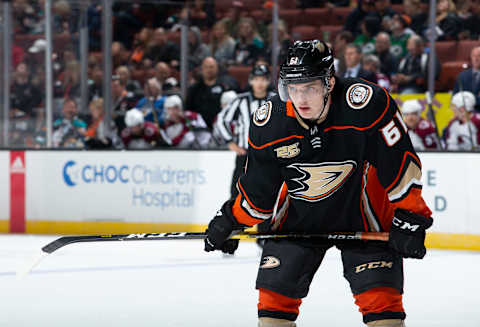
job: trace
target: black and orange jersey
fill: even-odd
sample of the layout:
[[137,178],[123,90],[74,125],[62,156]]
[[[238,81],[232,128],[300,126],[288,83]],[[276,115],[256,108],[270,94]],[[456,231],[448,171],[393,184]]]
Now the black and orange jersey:
[[284,232],[372,231],[389,231],[395,208],[403,208],[428,217],[432,214],[421,196],[421,163],[413,148],[400,113],[395,102],[385,90],[376,85],[360,79],[345,79],[337,78],[327,119],[320,123],[303,120],[297,113],[292,101],[282,102],[277,95],[255,112],[249,133],[249,150],[246,170],[237,183],[239,194],[233,203],[232,212],[239,223],[250,226],[272,217],[274,229]]

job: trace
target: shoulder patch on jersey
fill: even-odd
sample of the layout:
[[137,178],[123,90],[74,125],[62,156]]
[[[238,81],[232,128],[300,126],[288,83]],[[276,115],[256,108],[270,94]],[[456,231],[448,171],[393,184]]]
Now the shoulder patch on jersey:
[[353,109],[357,110],[362,109],[368,104],[372,97],[373,93],[373,89],[369,85],[360,83],[355,83],[348,88],[346,94],[346,100],[349,106]]
[[272,103],[271,101],[267,101],[255,111],[253,119],[255,125],[260,126],[264,126],[269,120],[271,116],[272,107]]

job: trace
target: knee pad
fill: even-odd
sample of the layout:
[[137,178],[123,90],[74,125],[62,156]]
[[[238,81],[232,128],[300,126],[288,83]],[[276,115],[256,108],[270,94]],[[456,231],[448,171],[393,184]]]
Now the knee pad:
[[[387,287],[381,287],[377,288],[374,288],[356,295],[354,294],[355,302],[363,316],[363,320],[365,324],[383,320],[403,320],[406,316],[404,312],[402,301],[402,295],[398,290]],[[371,325],[374,326],[391,326],[389,325]],[[394,327],[398,325],[390,325]]]
[[261,317],[263,318],[259,318],[258,327],[296,327],[296,323],[295,322],[283,319],[270,318],[266,317]]
[[378,320],[367,323],[367,326],[372,327],[405,327],[404,321],[400,319],[387,319],[383,320]]
[[[295,321],[299,313],[299,308],[301,304],[302,300],[300,299],[291,298],[269,290],[261,288],[259,291],[258,316],[260,318],[273,318],[279,320]],[[264,326],[270,326],[269,324]]]

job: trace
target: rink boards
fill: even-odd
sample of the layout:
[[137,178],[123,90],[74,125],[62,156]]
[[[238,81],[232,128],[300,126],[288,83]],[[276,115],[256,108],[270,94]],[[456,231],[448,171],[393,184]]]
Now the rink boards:
[[[97,151],[93,152],[77,151],[0,151],[0,232],[55,234],[194,231],[202,231],[224,201],[228,198],[231,176],[234,164],[234,153],[227,151]],[[428,246],[436,248],[469,249],[480,250],[480,207],[477,203],[480,190],[480,153],[420,153],[423,167],[423,196],[432,210],[435,221],[427,240]]]

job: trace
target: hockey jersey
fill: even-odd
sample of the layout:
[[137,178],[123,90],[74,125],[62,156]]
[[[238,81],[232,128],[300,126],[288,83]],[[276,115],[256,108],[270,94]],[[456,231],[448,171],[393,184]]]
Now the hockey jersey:
[[390,231],[394,208],[403,208],[430,218],[431,212],[421,196],[421,164],[408,136],[407,129],[395,102],[385,90],[372,83],[356,78],[336,78],[330,109],[325,121],[318,123],[304,120],[298,115],[292,101],[282,102],[278,96],[272,98],[254,113],[249,135],[249,150],[246,170],[237,183],[239,194],[231,204],[234,217],[241,224],[252,226],[272,217],[273,229],[285,232],[374,231]]
[[477,148],[480,143],[480,113],[474,113],[471,117],[469,122],[463,123],[458,119],[453,119],[446,128],[444,132],[444,137],[446,144],[447,150],[451,150],[456,151],[460,150],[469,151],[473,149]]
[[434,125],[430,122],[422,118],[421,117],[415,129],[408,129],[408,133],[412,142],[413,146],[416,150],[434,149],[438,149],[438,140]]
[[166,121],[160,130],[160,132],[164,140],[171,146],[179,148],[209,148],[212,136],[206,124],[201,115],[195,112],[188,111],[184,111],[184,115],[179,122]]

